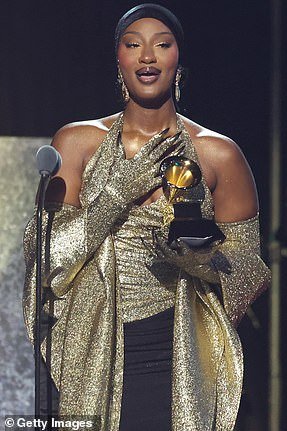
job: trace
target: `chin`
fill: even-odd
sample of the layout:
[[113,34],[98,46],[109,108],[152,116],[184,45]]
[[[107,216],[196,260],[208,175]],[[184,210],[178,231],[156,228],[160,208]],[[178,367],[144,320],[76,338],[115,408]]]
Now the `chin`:
[[154,94],[154,92],[150,92],[148,93],[139,93],[130,95],[132,100],[139,105],[145,108],[150,109],[158,109],[170,99],[172,98],[172,96],[170,92],[161,94]]

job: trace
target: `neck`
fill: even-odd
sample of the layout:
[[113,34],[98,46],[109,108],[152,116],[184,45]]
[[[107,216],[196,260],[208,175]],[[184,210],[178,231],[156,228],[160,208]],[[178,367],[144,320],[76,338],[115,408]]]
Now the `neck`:
[[131,99],[130,100],[127,105],[124,112],[124,130],[127,132],[135,131],[136,130],[140,133],[146,135],[153,135],[167,128],[170,128],[169,134],[176,130],[176,112],[174,104],[170,97],[164,104],[158,108],[148,108],[141,106]]

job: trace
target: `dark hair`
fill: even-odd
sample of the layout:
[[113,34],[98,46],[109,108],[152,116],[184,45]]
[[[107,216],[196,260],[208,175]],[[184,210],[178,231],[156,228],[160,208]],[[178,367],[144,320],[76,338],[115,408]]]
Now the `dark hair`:
[[179,50],[179,54],[181,54],[183,47],[184,35],[182,27],[179,21],[175,15],[171,11],[164,7],[156,4],[150,3],[146,3],[134,7],[128,11],[122,16],[118,22],[115,32],[115,46],[116,56],[121,37],[126,29],[126,28],[134,22],[140,19],[145,18],[153,18],[158,20],[164,23],[172,32],[176,40]]

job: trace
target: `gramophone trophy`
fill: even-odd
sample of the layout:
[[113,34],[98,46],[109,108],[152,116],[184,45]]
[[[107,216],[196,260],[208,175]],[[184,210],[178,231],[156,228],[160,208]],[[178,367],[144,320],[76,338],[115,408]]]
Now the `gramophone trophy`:
[[202,217],[201,208],[202,201],[196,197],[192,197],[192,193],[186,193],[200,183],[202,176],[200,168],[194,161],[182,156],[173,156],[165,159],[161,164],[160,169],[160,173],[163,183],[163,191],[168,203],[168,206],[173,207],[173,214],[169,229],[168,242],[170,244],[175,240],[179,239],[183,241],[191,248],[196,247],[196,248],[209,245],[216,241],[222,241],[226,238],[213,220],[206,219]]

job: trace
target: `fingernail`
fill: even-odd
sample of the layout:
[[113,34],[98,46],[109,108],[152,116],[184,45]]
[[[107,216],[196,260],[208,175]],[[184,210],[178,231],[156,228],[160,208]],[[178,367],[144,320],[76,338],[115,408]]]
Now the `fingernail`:
[[117,146],[120,146],[121,138],[121,132],[118,133],[117,142]]
[[177,132],[171,139],[170,138],[171,142],[175,142],[181,134],[183,132],[181,131]]
[[181,145],[179,144],[182,144],[182,141],[179,141],[177,144],[177,151],[185,150],[186,146],[184,145],[179,146]]
[[162,136],[167,133],[170,129],[169,127],[165,129],[158,134],[161,136]]

